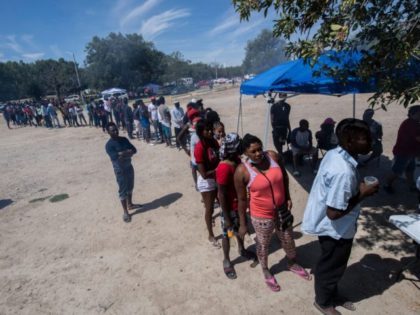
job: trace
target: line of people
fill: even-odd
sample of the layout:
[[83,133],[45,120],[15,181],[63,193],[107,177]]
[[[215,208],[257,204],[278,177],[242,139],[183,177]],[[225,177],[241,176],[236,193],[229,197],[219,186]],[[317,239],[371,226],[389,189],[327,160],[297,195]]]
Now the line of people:
[[[282,154],[270,150],[264,151],[262,141],[253,135],[247,134],[241,139],[237,133],[225,133],[224,126],[217,112],[191,101],[187,106],[184,125],[178,132],[176,140],[190,158],[190,165],[196,189],[200,192],[204,208],[204,220],[208,235],[208,240],[212,247],[223,249],[222,268],[227,278],[236,279],[237,275],[230,256],[230,245],[234,236],[237,241],[239,255],[253,262],[251,266],[261,265],[265,285],[274,293],[282,290],[275,277],[270,271],[268,261],[270,240],[274,231],[285,250],[288,270],[305,280],[311,280],[311,275],[299,264],[293,234],[292,196],[290,195],[288,175],[285,168]],[[320,164],[305,207],[302,228],[303,233],[318,237],[321,253],[320,257],[313,269],[315,280],[315,308],[323,314],[340,315],[336,307],[341,306],[349,310],[355,310],[355,305],[338,292],[338,283],[345,272],[350,255],[360,209],[360,202],[376,193],[380,183],[370,184],[359,181],[357,157],[373,152],[368,161],[380,151],[376,146],[382,135],[379,125],[372,124],[373,113],[368,109],[363,120],[349,118],[342,120],[334,130],[335,121],[330,118],[325,120],[321,129],[324,135],[317,134],[317,138],[325,137],[326,141],[331,142]],[[131,156],[137,152],[126,138],[118,137],[118,128],[112,123],[107,126],[111,138],[107,145],[107,151],[113,163],[124,211],[123,220],[128,222],[132,219],[128,210],[136,208],[131,201],[134,182],[134,173],[131,163]],[[216,201],[221,205],[222,244],[215,238],[213,215]],[[244,239],[251,225],[255,232],[256,254],[244,247]],[[415,106],[409,109],[409,123],[418,128],[420,107]],[[302,121],[299,131],[308,131],[308,122]],[[140,104],[144,111],[146,105]]]

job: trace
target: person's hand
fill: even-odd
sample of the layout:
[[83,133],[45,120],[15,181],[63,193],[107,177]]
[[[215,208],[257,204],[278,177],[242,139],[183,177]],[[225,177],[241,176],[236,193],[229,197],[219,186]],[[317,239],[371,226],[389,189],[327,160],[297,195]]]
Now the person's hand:
[[363,181],[361,184],[360,182],[359,189],[361,198],[369,197],[370,196],[378,192],[379,188],[379,182],[375,184],[371,185],[366,185]]
[[292,210],[293,204],[291,200],[287,200],[287,208],[290,212]]
[[244,225],[240,225],[238,232],[238,235],[243,241],[245,236],[248,232],[246,224],[242,224]]

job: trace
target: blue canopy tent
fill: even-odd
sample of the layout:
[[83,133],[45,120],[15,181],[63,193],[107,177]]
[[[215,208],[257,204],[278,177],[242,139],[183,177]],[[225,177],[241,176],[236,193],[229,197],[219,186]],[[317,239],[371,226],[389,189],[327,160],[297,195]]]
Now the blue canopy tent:
[[[272,68],[266,71],[252,79],[241,84],[240,89],[240,105],[238,119],[237,131],[239,131],[240,118],[242,114],[242,94],[255,96],[271,92],[277,92],[295,94],[320,94],[341,96],[347,94],[353,94],[353,118],[355,115],[355,93],[366,93],[375,91],[375,80],[373,79],[368,82],[363,82],[360,78],[350,75],[347,76],[345,81],[341,81],[330,75],[324,70],[326,66],[333,69],[342,70],[347,70],[347,73],[352,73],[362,58],[361,52],[343,52],[329,51],[321,55],[313,67],[302,59],[289,61]],[[265,137],[264,141],[267,141],[269,118],[269,113],[271,104],[268,104]]]

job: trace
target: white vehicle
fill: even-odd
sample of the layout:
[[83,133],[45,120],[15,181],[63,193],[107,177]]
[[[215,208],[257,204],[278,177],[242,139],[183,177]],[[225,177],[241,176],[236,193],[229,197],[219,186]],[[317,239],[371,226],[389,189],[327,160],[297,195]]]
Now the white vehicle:
[[80,100],[80,96],[78,95],[70,95],[64,98],[65,103],[66,102],[73,102],[78,101]]
[[113,88],[112,89],[106,90],[101,92],[102,98],[103,100],[107,100],[113,97],[118,99],[122,99],[127,98],[128,100],[128,95],[125,89]]

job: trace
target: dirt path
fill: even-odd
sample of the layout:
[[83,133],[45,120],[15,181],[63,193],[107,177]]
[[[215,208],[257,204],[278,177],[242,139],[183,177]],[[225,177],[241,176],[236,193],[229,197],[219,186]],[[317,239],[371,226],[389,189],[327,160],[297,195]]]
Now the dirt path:
[[[207,245],[202,206],[199,194],[195,192],[188,165],[188,157],[182,152],[159,145],[151,146],[133,140],[139,152],[133,159],[136,174],[135,201],[146,204],[143,211],[135,215],[130,225],[123,223],[111,164],[103,149],[108,136],[94,128],[65,128],[58,130],[47,130],[43,128],[23,128],[8,131],[2,119],[0,127],[0,167],[2,171],[0,205],[0,314],[257,314],[317,314],[313,307],[313,282],[307,282],[285,271],[284,253],[274,239],[269,262],[282,288],[280,293],[275,294],[268,290],[263,282],[260,267],[250,268],[248,261],[236,264],[238,280],[227,280],[222,270],[222,252]],[[400,193],[392,198],[382,193],[365,203],[348,270],[341,284],[341,290],[357,301],[358,311],[352,314],[420,314],[420,291],[408,279],[395,284],[387,279],[388,272],[414,253],[409,240],[385,222],[390,213],[411,212],[416,205],[415,195],[407,193],[403,183],[396,185]],[[313,133],[327,116],[338,120],[352,115],[352,96],[339,97],[313,96],[292,97],[291,127],[297,126],[299,119],[308,118]],[[406,116],[406,110],[394,105],[388,112],[378,112],[375,118],[384,124],[385,154],[380,168],[363,169],[363,174],[373,174],[383,179],[389,168],[392,148],[399,124]],[[237,89],[201,95],[206,104],[219,112],[227,131],[235,131],[239,97]],[[262,98],[244,97],[243,120],[244,131],[264,137],[265,105]],[[291,186],[296,223],[300,222],[313,176],[306,174],[297,180],[292,177]],[[295,233],[300,259],[306,268],[311,268],[319,255],[316,239],[302,235],[298,226]],[[64,193],[69,195],[68,199],[55,203],[48,200],[29,202],[37,199]],[[366,107],[367,94],[358,97],[358,117]],[[215,232],[220,234],[220,222],[217,218]],[[254,245],[252,237],[247,239],[247,245]],[[232,249],[232,258],[236,258],[236,249]]]

